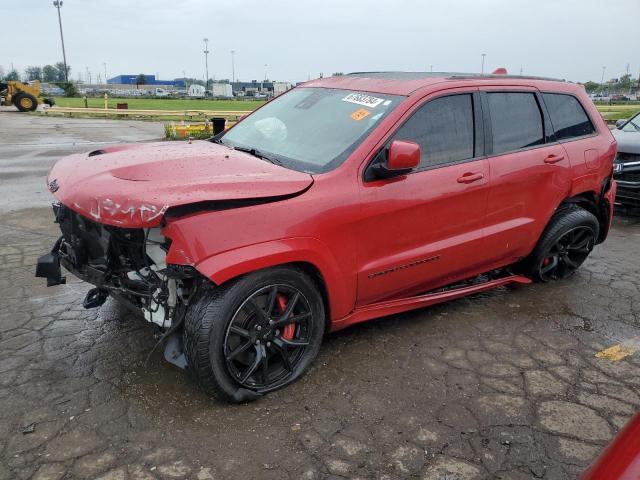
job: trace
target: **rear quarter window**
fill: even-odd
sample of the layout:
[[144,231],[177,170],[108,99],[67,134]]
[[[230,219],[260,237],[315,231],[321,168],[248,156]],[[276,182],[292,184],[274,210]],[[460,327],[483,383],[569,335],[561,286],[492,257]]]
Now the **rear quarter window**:
[[542,95],[555,131],[557,141],[589,135],[595,132],[594,127],[581,104],[575,97],[566,94],[544,93]]

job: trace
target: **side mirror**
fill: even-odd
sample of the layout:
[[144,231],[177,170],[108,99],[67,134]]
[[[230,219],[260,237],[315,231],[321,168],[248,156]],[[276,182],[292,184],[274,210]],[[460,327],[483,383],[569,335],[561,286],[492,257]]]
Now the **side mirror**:
[[404,175],[408,173],[419,166],[421,158],[420,146],[415,142],[403,140],[394,140],[388,148],[386,160],[373,166],[373,172],[376,177],[381,178],[389,178]]
[[627,121],[627,119],[618,119],[615,124],[616,128],[621,128]]

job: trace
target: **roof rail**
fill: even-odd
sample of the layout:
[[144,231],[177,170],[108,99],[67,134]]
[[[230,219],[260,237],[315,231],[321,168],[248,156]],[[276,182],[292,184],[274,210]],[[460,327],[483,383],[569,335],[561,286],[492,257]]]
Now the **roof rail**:
[[487,79],[496,78],[525,79],[544,80],[548,81],[567,82],[567,79],[562,79],[550,77],[536,76],[530,75],[490,74],[459,74],[455,73],[446,78],[454,78],[458,79],[463,78],[489,78]]
[[521,75],[487,74],[454,72],[414,72],[392,71],[370,71],[368,72],[349,72],[346,76],[368,76],[382,78],[386,77],[390,79],[394,78],[405,77],[406,80],[413,79],[436,77],[451,79],[480,78],[493,79],[498,78],[521,79],[527,79],[566,82],[566,79],[561,79],[549,77]]

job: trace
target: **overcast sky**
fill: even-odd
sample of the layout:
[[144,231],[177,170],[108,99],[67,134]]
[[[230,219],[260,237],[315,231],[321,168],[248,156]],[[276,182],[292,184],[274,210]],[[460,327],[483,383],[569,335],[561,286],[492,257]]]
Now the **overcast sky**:
[[[624,74],[628,63],[635,78],[640,70],[639,36],[640,0],[388,0],[384,1],[338,0],[63,0],[62,17],[68,62],[74,79],[88,67],[95,82],[97,73],[104,75],[104,62],[109,77],[119,74],[156,73],[163,79],[186,76],[204,78],[203,37],[210,38],[209,73],[214,78],[231,78],[231,49],[235,50],[236,79],[247,81],[264,78],[266,63],[267,77],[278,80],[300,81],[337,72],[384,70],[426,71],[432,65],[434,71],[480,72],[482,53],[487,53],[485,71],[504,66],[509,72],[565,78],[574,81],[599,80],[606,65],[606,79]],[[29,65],[42,65],[62,60],[56,11],[50,0],[1,0],[3,21],[0,30],[0,64],[8,71],[12,64],[20,70]]]

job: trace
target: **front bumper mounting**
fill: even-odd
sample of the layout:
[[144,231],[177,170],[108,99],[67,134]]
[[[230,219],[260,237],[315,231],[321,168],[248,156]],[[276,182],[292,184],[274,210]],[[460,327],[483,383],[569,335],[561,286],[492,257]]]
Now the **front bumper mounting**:
[[37,261],[35,277],[47,278],[47,287],[49,287],[66,283],[66,277],[61,274],[60,260],[58,252],[63,239],[62,235],[55,243],[50,253],[40,256]]

